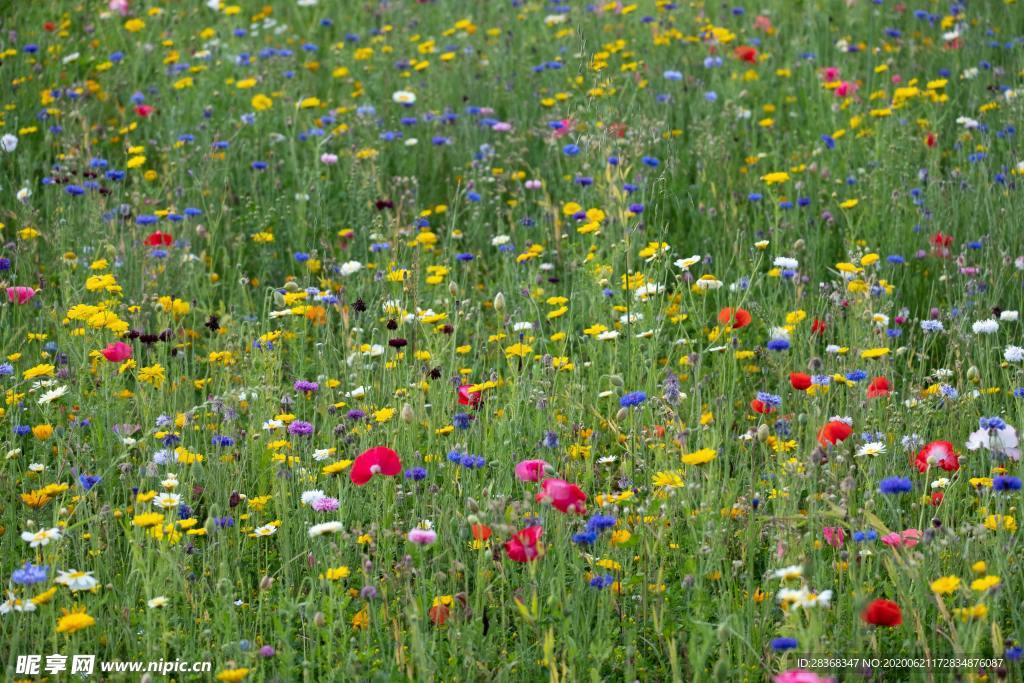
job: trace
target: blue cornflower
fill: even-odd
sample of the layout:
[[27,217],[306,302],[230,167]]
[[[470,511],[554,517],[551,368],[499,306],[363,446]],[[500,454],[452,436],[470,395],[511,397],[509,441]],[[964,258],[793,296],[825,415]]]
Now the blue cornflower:
[[646,393],[642,391],[634,391],[636,392],[631,392],[624,395],[620,398],[620,407],[626,408],[638,406],[648,399]]
[[89,491],[97,484],[101,481],[101,477],[96,475],[81,474],[83,475],[79,475],[79,483],[85,491]]
[[757,399],[767,406],[775,408],[781,406],[782,402],[781,396],[768,393],[769,392],[757,392]]
[[1019,491],[1022,487],[1021,479],[1017,477],[1008,475],[1000,475],[993,478],[992,487],[994,491]]
[[593,577],[590,581],[590,586],[595,588],[602,589],[612,585],[614,582],[614,577],[611,575],[607,575],[599,576],[601,575]]
[[896,494],[912,491],[912,483],[909,478],[901,477],[889,477],[882,480],[879,485],[879,491],[884,494]]
[[782,351],[786,350],[790,348],[790,341],[783,339],[774,339],[769,341],[766,346],[769,350],[778,351]]
[[852,536],[854,541],[859,542],[870,541],[877,540],[878,536],[877,532],[874,530],[869,530],[865,531],[855,531]]
[[453,418],[453,426],[458,429],[465,430],[470,427],[473,417],[465,413],[458,413]]
[[862,381],[868,377],[868,374],[864,371],[860,370],[856,370],[846,374],[845,377],[848,381],[855,382]]
[[596,514],[589,519],[587,523],[588,530],[596,531],[598,532],[615,526],[617,521],[615,517],[608,515],[604,515]]
[[26,562],[22,567],[13,571],[11,576],[11,580],[14,584],[21,585],[30,585],[46,581],[48,577],[49,565],[34,565],[30,562]]
[[584,545],[593,544],[596,540],[598,535],[596,531],[588,529],[587,531],[582,532],[572,535],[572,541],[577,544]]
[[414,467],[406,470],[404,474],[405,478],[410,479],[414,481],[420,481],[427,477],[427,470],[421,467]]
[[797,639],[789,637],[778,637],[771,640],[770,643],[771,648],[776,652],[781,652],[794,649],[799,645]]

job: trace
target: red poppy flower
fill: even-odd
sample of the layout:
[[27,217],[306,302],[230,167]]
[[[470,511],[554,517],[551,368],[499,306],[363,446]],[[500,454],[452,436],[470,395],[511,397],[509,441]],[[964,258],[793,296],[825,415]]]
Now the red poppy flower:
[[475,391],[471,391],[472,385],[460,385],[457,391],[459,404],[473,407],[477,407],[482,402],[482,394],[479,390]]
[[867,397],[869,398],[883,397],[888,396],[891,392],[891,386],[887,379],[884,376],[874,377],[869,385],[867,391]]
[[146,118],[155,111],[155,107],[151,105],[142,104],[135,107],[136,114],[144,118]]
[[481,541],[489,539],[492,535],[492,531],[488,526],[481,524],[473,524],[471,527],[471,531],[472,537],[476,540]]
[[935,133],[929,132],[925,138],[925,143],[927,147],[932,148],[936,146],[937,142],[937,137]]
[[51,32],[56,29],[56,24],[52,21],[46,21],[43,25],[44,31]]
[[921,474],[926,472],[930,466],[936,466],[947,471],[955,471],[959,469],[959,462],[952,443],[947,441],[934,441],[925,445],[917,455],[914,463]]
[[446,605],[442,604],[438,604],[431,607],[428,612],[428,615],[431,621],[436,625],[442,625],[446,622],[450,615],[450,608]]
[[755,399],[750,402],[750,406],[753,411],[760,414],[769,414],[774,412],[775,408],[765,403],[758,399]]
[[818,433],[817,440],[822,447],[827,447],[843,441],[851,435],[853,431],[852,427],[846,423],[838,420],[834,420],[827,423]]
[[952,246],[954,239],[952,235],[946,235],[939,231],[930,237],[930,241],[933,246],[947,247]]
[[942,492],[934,492],[931,496],[931,505],[934,507],[938,507],[941,503],[944,496]]
[[144,240],[144,245],[153,247],[160,246],[170,246],[173,242],[173,236],[158,230],[149,234]]
[[740,308],[734,309],[730,307],[726,307],[721,309],[718,315],[718,320],[721,325],[729,325],[734,329],[740,329],[750,324],[752,320],[751,314],[744,309]]
[[734,53],[737,57],[743,61],[753,64],[757,64],[757,50],[753,46],[742,45],[735,48]]
[[814,335],[819,335],[823,334],[827,327],[827,324],[823,321],[816,318],[812,321],[811,330]]
[[587,496],[577,485],[558,478],[547,478],[541,484],[542,491],[536,494],[536,502],[547,502],[557,509],[562,512],[574,512],[578,514],[585,514],[586,510],[585,503]]
[[894,602],[884,599],[875,599],[865,607],[860,617],[867,623],[876,626],[891,627],[899,626],[902,622],[902,614],[900,606]]
[[396,452],[389,448],[378,446],[369,449],[357,457],[350,471],[350,480],[358,486],[366,485],[375,474],[394,476],[401,472],[401,461]]
[[131,358],[133,354],[133,350],[131,346],[124,342],[119,341],[109,344],[103,349],[100,352],[107,361],[114,363],[119,363]]
[[504,545],[508,557],[515,562],[529,562],[537,559],[543,551],[543,547],[539,540],[543,530],[541,526],[531,526],[519,531],[508,541]]
[[805,391],[812,385],[812,379],[810,375],[803,373],[793,372],[795,373],[790,373],[789,377],[791,385],[794,389],[801,391]]

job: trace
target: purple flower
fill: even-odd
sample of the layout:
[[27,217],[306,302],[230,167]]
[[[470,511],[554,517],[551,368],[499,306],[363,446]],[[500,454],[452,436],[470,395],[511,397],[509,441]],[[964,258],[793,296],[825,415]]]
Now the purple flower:
[[307,436],[312,434],[314,430],[313,426],[311,423],[299,420],[294,420],[288,427],[288,432],[293,435],[303,436]]

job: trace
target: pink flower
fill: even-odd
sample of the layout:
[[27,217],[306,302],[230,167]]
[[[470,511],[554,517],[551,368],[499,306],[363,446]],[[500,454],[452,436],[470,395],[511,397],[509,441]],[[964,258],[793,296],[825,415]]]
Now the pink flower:
[[521,530],[503,545],[511,561],[526,563],[537,559],[543,551],[543,546],[539,540],[543,530],[541,526],[532,526]]
[[401,461],[396,452],[386,447],[378,446],[369,449],[357,457],[350,471],[350,480],[358,486],[362,486],[369,482],[373,475],[378,474],[389,476],[396,476],[401,470]]
[[902,547],[911,548],[917,545],[921,537],[921,530],[911,528],[900,532],[892,532],[882,537],[881,541],[885,544],[891,547]]
[[108,9],[118,12],[122,16],[127,16],[129,9],[129,0],[109,0],[108,5]]
[[507,122],[497,122],[492,126],[492,130],[499,132],[508,132],[512,130],[512,125]]
[[330,153],[325,153],[321,155],[320,160],[323,164],[328,165],[332,165],[338,163],[338,155]]
[[340,506],[340,502],[338,499],[331,497],[324,496],[315,499],[310,505],[313,510],[320,512],[329,512],[338,510]]
[[536,501],[541,502],[547,502],[560,511],[568,513],[585,514],[586,510],[585,502],[588,497],[577,485],[558,478],[550,478],[544,480],[541,485],[542,489],[541,493],[536,494]]
[[799,669],[795,669],[782,672],[775,675],[772,679],[774,683],[835,683],[835,679],[830,677],[823,677],[811,671]]
[[855,93],[858,88],[856,83],[848,81],[843,81],[835,90],[836,96],[839,97],[844,98]]
[[409,531],[407,537],[410,542],[424,546],[433,544],[437,538],[436,532],[431,529],[427,529],[416,527]]
[[10,302],[20,304],[24,304],[35,296],[37,291],[31,287],[24,286],[7,287],[7,297]]
[[839,76],[840,72],[837,67],[826,67],[822,73],[823,77],[826,82],[833,82],[837,80]]
[[133,353],[132,347],[127,343],[118,341],[110,344],[102,350],[100,352],[107,361],[114,363],[120,363],[132,357]]
[[546,469],[549,465],[546,461],[539,459],[533,459],[529,460],[523,460],[516,464],[515,469],[516,477],[522,481],[539,482],[541,479]]
[[828,544],[835,548],[840,548],[844,545],[845,535],[844,530],[840,527],[825,527],[823,530],[823,536]]

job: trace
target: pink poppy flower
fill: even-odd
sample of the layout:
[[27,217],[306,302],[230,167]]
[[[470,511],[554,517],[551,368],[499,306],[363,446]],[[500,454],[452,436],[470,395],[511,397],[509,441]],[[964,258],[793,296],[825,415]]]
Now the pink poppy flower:
[[378,446],[369,449],[357,457],[350,471],[350,480],[358,486],[362,486],[369,482],[373,475],[378,474],[388,476],[394,476],[400,473],[402,468],[400,459],[396,452],[387,447]]
[[114,363],[120,363],[132,357],[133,353],[132,347],[127,343],[118,341],[109,344],[103,349],[100,352],[107,361]]
[[891,547],[902,547],[911,548],[917,545],[921,538],[921,531],[917,529],[908,529],[901,532],[892,532],[882,537],[881,541],[885,544]]
[[13,286],[6,289],[8,299],[11,303],[24,304],[35,296],[37,291],[31,287],[25,286]]
[[539,459],[533,459],[529,460],[523,460],[516,464],[515,469],[515,476],[522,481],[539,482],[543,476],[546,469],[549,465],[546,461]]
[[772,679],[774,683],[835,683],[835,679],[830,677],[823,677],[814,672],[800,669],[795,669],[782,672],[775,675]]
[[845,531],[840,527],[825,527],[822,531],[826,542],[831,546],[835,548],[840,548],[844,545],[845,537]]
[[585,503],[587,496],[577,485],[558,478],[548,478],[541,483],[542,491],[536,495],[536,501],[549,503],[561,512],[573,512],[577,514],[585,514],[586,510]]

